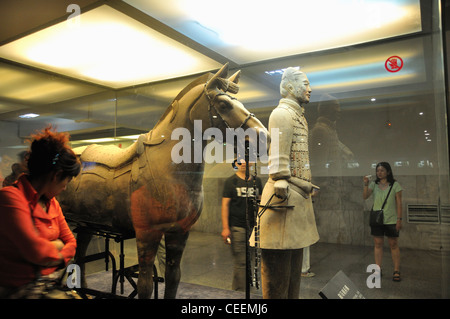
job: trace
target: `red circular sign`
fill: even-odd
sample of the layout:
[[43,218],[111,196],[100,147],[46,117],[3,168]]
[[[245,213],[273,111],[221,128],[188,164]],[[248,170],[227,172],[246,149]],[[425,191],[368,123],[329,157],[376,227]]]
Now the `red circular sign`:
[[386,70],[390,72],[397,72],[401,70],[403,66],[403,60],[398,56],[391,56],[386,60],[385,65]]

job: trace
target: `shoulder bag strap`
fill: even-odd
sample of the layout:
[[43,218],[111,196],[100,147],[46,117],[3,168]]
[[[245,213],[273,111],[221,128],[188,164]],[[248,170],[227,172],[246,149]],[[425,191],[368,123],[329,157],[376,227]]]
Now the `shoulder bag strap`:
[[381,208],[382,209],[384,209],[384,207],[386,203],[392,189],[393,185],[392,183],[390,186],[390,187],[389,191],[387,195]]

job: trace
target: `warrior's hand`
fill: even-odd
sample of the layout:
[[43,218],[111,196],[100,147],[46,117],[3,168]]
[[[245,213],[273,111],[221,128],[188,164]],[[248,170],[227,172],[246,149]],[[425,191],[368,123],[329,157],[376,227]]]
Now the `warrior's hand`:
[[289,190],[289,185],[288,181],[284,179],[282,179],[275,181],[274,186],[274,188],[275,196],[279,198],[283,199],[287,198]]

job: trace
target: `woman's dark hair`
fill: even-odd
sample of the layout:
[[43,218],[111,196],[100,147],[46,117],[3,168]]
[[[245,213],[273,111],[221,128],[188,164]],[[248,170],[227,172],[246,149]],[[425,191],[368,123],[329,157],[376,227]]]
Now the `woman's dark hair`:
[[69,137],[68,133],[60,133],[53,129],[52,126],[48,126],[41,132],[31,136],[32,140],[30,151],[29,151],[27,164],[29,173],[31,177],[41,177],[51,172],[61,172],[60,180],[68,177],[74,177],[78,175],[80,171],[81,165],[77,157],[69,145]]
[[[379,166],[381,166],[385,168],[387,172],[387,180],[391,186],[395,181],[391,167],[389,163],[385,162],[381,162],[377,164],[375,171],[376,171]],[[378,184],[380,180],[378,177],[377,177],[375,181],[376,184]]]

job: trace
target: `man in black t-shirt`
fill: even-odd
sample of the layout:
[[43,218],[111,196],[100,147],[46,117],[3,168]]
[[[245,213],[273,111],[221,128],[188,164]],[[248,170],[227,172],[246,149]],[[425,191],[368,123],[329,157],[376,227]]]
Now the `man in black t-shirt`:
[[[245,291],[246,286],[245,282],[246,276],[246,248],[247,240],[246,235],[247,219],[246,215],[247,209],[247,197],[259,199],[262,188],[262,184],[260,178],[256,177],[256,194],[251,175],[248,181],[245,180],[246,168],[246,164],[244,160],[236,163],[238,168],[235,175],[228,178],[225,183],[223,191],[222,206],[222,221],[223,229],[221,234],[225,242],[231,244],[234,264],[232,290]],[[250,202],[248,208],[251,216],[254,216],[254,207]]]

